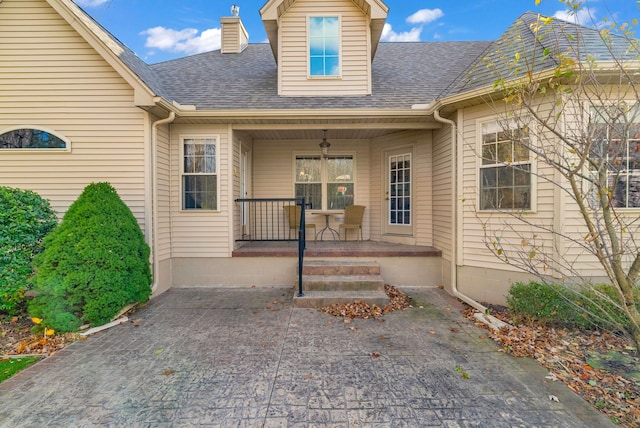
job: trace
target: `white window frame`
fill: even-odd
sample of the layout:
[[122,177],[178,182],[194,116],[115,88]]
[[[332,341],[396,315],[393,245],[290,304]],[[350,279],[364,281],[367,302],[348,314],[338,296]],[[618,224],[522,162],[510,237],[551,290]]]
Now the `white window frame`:
[[[476,147],[477,159],[475,176],[477,181],[476,202],[477,211],[483,213],[494,213],[505,212],[512,213],[516,212],[537,213],[537,163],[533,152],[529,151],[529,159],[526,161],[510,162],[500,162],[493,164],[483,164],[483,125],[488,125],[493,124],[500,129],[506,122],[512,129],[520,126],[513,120],[506,121],[503,119],[493,117],[476,120]],[[526,165],[527,163],[530,168],[530,195],[529,208],[491,208],[483,209],[481,204],[482,202],[482,182],[481,171],[484,169],[508,166]],[[535,145],[535,134],[529,130],[529,145]]]
[[[307,42],[306,49],[307,71],[307,75],[308,79],[341,79],[342,77],[343,52],[342,45],[342,14],[308,14],[306,17],[306,24]],[[311,72],[311,41],[310,26],[312,18],[337,18],[338,22],[338,71],[337,75],[313,75]]]
[[[585,111],[587,124],[590,124],[593,117],[593,110],[600,108],[608,108],[604,105],[590,105]],[[627,201],[626,206],[618,206],[614,208],[617,210],[623,210],[627,213],[631,213],[640,212],[640,206],[636,207],[628,206],[629,197],[628,188],[627,191]],[[640,169],[621,168],[619,176],[626,176],[629,181],[629,177],[635,176],[637,177],[640,173]],[[640,110],[634,114],[635,121],[629,123],[640,124]],[[625,139],[626,146],[625,149],[628,150],[629,140],[638,140],[638,138],[632,138],[628,136]],[[631,104],[635,103],[635,100],[629,100],[630,105]],[[613,176],[614,174],[608,172],[607,176]],[[591,174],[591,172],[587,169],[587,173]],[[586,132],[590,132],[589,128]],[[627,156],[627,163],[629,160]],[[632,173],[636,171],[636,174]]]
[[65,148],[0,148],[0,152],[4,153],[17,152],[23,153],[28,152],[45,152],[49,153],[54,152],[71,152],[71,142],[68,138],[49,128],[36,125],[19,125],[0,130],[0,135],[2,135],[14,131],[22,129],[31,129],[45,132],[54,136],[65,143]]
[[[298,182],[296,177],[297,169],[296,160],[298,156],[307,157],[319,157],[321,162],[320,167],[320,173],[321,179],[319,183],[321,186],[321,207],[313,207],[313,210],[321,210],[325,211],[331,209],[327,207],[328,201],[328,196],[327,191],[328,185],[337,182],[329,182],[328,177],[328,164],[327,159],[333,157],[351,157],[353,165],[352,175],[353,174],[351,182],[353,183],[354,192],[353,199],[353,204],[356,205],[357,195],[357,189],[356,154],[353,152],[333,152],[327,156],[318,155],[318,152],[294,152],[292,158],[293,168],[292,175],[293,178],[292,191],[295,198],[296,192],[296,184],[305,184],[302,182]],[[335,209],[335,211],[341,211],[341,209]]]
[[[179,135],[180,155],[180,208],[182,212],[196,213],[199,212],[220,212],[220,184],[221,179],[220,166],[220,135],[202,134],[190,134],[188,135]],[[184,177],[188,175],[195,175],[216,176],[216,206],[214,209],[202,208],[185,208],[185,200]],[[215,148],[215,172],[211,173],[187,173],[184,169],[184,162],[185,156],[184,149],[186,140],[198,140],[202,141],[207,140],[212,140]]]

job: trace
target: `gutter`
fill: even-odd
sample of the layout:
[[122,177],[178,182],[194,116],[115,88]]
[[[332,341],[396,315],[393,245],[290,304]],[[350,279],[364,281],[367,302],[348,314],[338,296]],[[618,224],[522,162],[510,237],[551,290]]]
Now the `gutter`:
[[[439,122],[450,126],[451,130],[451,152],[452,188],[451,209],[452,215],[451,238],[451,291],[454,296],[471,306],[478,311],[474,317],[496,331],[506,327],[511,327],[510,325],[489,314],[488,308],[462,292],[458,289],[457,266],[457,228],[460,215],[458,207],[457,195],[458,177],[457,162],[458,158],[457,141],[457,127],[454,121],[440,116],[440,112],[438,108],[433,108],[434,119]],[[431,105],[427,107],[435,107]]]
[[151,240],[152,262],[152,275],[153,281],[151,287],[153,293],[157,287],[159,269],[159,265],[157,252],[158,230],[158,221],[157,194],[158,190],[157,179],[157,129],[159,125],[170,123],[174,121],[176,116],[175,112],[172,110],[167,118],[157,120],[152,123],[151,148],[151,167],[152,175],[151,179],[152,193],[152,203],[151,201],[152,213]]

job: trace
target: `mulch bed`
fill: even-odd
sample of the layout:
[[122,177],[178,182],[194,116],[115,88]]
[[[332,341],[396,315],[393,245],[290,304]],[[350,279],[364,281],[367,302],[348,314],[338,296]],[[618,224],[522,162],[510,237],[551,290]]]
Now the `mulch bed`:
[[78,334],[74,334],[70,333],[62,335],[45,336],[40,334],[36,335],[30,331],[34,324],[29,317],[12,317],[11,319],[0,322],[0,356],[5,355],[51,355],[71,342],[84,338]]

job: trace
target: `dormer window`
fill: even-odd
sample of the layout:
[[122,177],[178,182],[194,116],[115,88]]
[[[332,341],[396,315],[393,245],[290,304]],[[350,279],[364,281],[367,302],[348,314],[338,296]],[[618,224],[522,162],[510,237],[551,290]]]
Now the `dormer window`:
[[309,18],[309,34],[308,42],[309,48],[309,76],[314,77],[340,77],[340,21],[338,16],[314,16]]

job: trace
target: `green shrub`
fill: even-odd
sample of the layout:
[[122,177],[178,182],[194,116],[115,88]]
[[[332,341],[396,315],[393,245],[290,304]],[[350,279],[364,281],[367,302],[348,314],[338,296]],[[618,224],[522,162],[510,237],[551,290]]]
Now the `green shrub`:
[[57,218],[48,201],[35,192],[7,187],[0,187],[0,314],[15,315],[19,310],[23,309],[24,293],[28,288],[28,280],[32,273],[31,263],[34,256],[42,250],[42,240],[57,224]]
[[553,284],[544,284],[536,282],[524,283],[518,282],[511,287],[507,296],[507,305],[517,321],[523,321],[527,322],[534,321],[549,325],[554,325],[573,324],[578,314],[577,309],[566,299],[577,300],[577,294],[563,287]]
[[43,319],[42,327],[47,326],[59,332],[74,331],[83,323],[98,325],[108,322],[125,306],[131,303],[147,301],[150,295],[151,274],[149,260],[150,250],[144,239],[143,234],[133,214],[109,183],[92,183],[86,187],[64,216],[60,226],[47,236],[44,242],[45,250],[34,259],[35,274],[32,281],[38,296],[29,303],[30,316]]
[[[557,284],[545,284],[532,281],[526,284],[519,282],[512,285],[507,296],[507,304],[516,322],[530,322],[534,321],[545,325],[568,328],[594,328],[614,330],[621,330],[630,324],[628,319],[619,306],[619,298],[613,286],[606,284],[599,284],[579,292]],[[636,293],[636,302],[638,302],[638,293]]]

